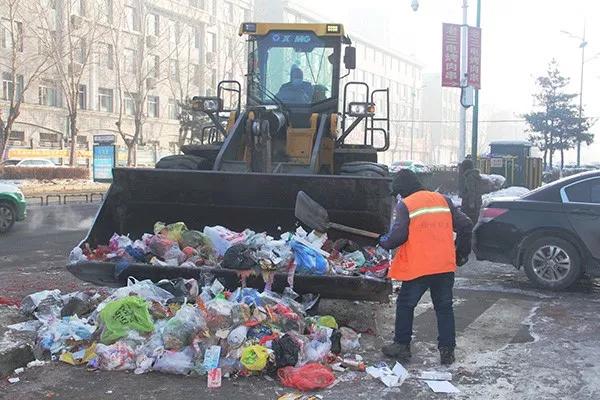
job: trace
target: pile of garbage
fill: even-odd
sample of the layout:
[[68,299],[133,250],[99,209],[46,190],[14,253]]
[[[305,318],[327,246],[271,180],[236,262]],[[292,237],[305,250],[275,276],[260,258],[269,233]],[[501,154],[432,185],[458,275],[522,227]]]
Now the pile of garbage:
[[127,286],[112,290],[89,290],[62,295],[59,290],[47,290],[27,296],[22,302],[21,311],[35,319],[11,328],[37,331],[35,354],[40,358],[50,358],[74,365],[84,365],[93,370],[127,370],[139,374],[155,371],[163,373],[206,376],[208,387],[220,387],[222,378],[266,374],[278,379],[282,385],[304,391],[328,387],[337,380],[332,370],[366,370],[357,353],[360,348],[360,335],[348,327],[341,327],[333,316],[309,316],[306,311],[315,306],[318,297],[309,295],[301,297],[288,288],[282,295],[243,287],[228,292],[219,281],[208,276],[202,282],[192,279],[164,280],[155,284],[148,280],[140,281],[130,278]]
[[68,260],[72,263],[91,261],[105,261],[117,263],[117,272],[124,270],[130,263],[145,263],[156,266],[181,267],[219,267],[236,270],[243,276],[261,273],[266,284],[266,290],[270,290],[275,272],[283,272],[293,277],[295,273],[316,275],[337,274],[352,276],[364,276],[377,279],[385,278],[389,267],[389,252],[377,247],[362,247],[350,240],[340,239],[334,242],[328,239],[327,234],[314,231],[308,233],[300,227],[294,232],[285,232],[277,239],[264,233],[257,233],[249,229],[237,233],[221,226],[205,227],[202,232],[188,229],[184,222],[168,224],[157,222],[154,226],[154,234],[146,233],[139,239],[133,240],[127,236],[115,233],[106,245],[100,245],[93,249],[87,244],[73,249]]

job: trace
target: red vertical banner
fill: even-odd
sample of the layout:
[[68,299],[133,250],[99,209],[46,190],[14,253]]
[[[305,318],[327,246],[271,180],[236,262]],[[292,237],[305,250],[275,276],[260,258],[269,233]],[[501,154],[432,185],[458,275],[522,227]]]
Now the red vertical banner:
[[453,24],[443,23],[442,56],[442,86],[447,87],[460,87],[460,61],[461,49],[460,41],[461,35],[461,26],[457,24]]
[[481,87],[481,29],[477,27],[468,27],[467,57],[468,85],[480,89]]

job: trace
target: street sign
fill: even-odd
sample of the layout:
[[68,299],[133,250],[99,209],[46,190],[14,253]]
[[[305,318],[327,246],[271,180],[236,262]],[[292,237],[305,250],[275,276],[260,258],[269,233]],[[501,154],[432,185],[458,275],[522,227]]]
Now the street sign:
[[94,135],[93,138],[95,144],[100,144],[105,145],[114,144],[115,142],[115,135],[109,134],[101,134],[97,135]]
[[467,63],[468,85],[480,89],[481,87],[481,29],[477,27],[468,27],[467,35],[468,39],[467,44]]
[[97,182],[112,182],[112,170],[115,165],[116,159],[116,146],[112,145],[93,145],[93,180]]
[[460,87],[460,63],[461,49],[460,41],[461,31],[461,26],[457,24],[453,24],[443,23],[442,56],[442,86],[447,87]]
[[504,159],[502,158],[491,158],[490,161],[490,167],[493,168],[500,168],[504,166]]

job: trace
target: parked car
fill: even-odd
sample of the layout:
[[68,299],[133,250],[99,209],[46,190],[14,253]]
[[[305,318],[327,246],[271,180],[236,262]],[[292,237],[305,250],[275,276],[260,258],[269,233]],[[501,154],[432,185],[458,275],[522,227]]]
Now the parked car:
[[427,166],[422,163],[414,161],[398,161],[394,162],[390,165],[390,172],[395,173],[403,169],[407,169],[411,170],[416,173],[427,173],[431,171]]
[[26,201],[24,195],[17,186],[10,184],[0,183],[0,234],[8,232],[13,226],[16,221],[24,220],[26,216]]
[[26,167],[57,167],[51,160],[45,159],[8,159],[0,163],[0,166],[5,166]]
[[478,259],[515,265],[518,269],[523,268],[528,278],[538,287],[557,290],[567,288],[579,279],[584,273],[593,276],[600,276],[600,171],[589,171],[568,177],[543,186],[516,199],[491,201],[481,211],[474,233],[474,251]]

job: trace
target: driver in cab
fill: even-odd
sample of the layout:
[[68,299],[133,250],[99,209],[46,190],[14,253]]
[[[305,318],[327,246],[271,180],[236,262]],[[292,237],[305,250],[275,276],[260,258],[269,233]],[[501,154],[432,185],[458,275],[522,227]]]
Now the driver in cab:
[[277,97],[282,101],[286,103],[308,104],[311,103],[313,96],[313,88],[311,83],[303,80],[303,71],[295,64],[293,64],[290,71],[290,81],[282,85],[277,93]]

